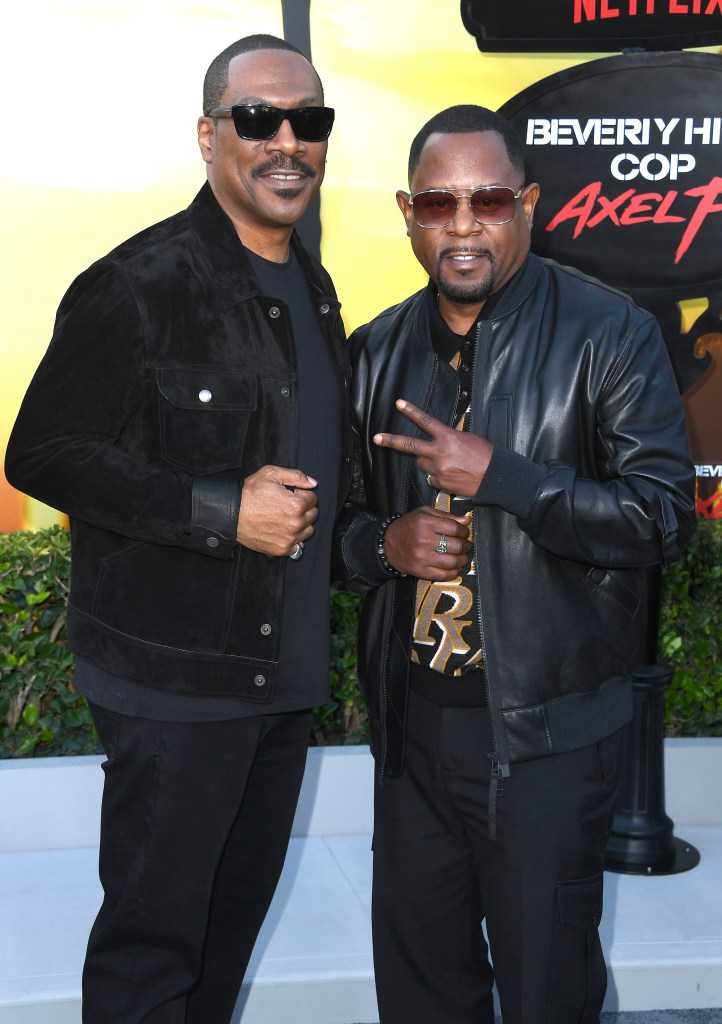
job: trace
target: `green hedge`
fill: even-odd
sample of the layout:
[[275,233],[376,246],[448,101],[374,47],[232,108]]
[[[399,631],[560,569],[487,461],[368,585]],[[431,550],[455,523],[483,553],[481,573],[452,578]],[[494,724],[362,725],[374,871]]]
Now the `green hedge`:
[[[3,617],[0,633],[0,758],[101,752],[85,700],[73,687],[73,660],[65,641],[65,606],[69,576],[69,539],[66,532],[57,527],[45,531],[0,534],[0,609]],[[675,673],[667,692],[667,730],[670,735],[722,735],[722,524],[703,520],[682,561],[668,568],[663,575],[660,635],[661,659],[674,665]],[[344,593],[331,593],[332,638],[331,667],[332,701],[315,711],[311,744],[357,744],[366,742],[366,716],[356,677],[356,625],[361,599]]]
[[699,519],[697,532],[683,554],[683,558],[666,569],[663,576],[659,634],[660,660],[675,667],[673,679],[666,692],[666,731],[671,736],[722,736],[722,521]]

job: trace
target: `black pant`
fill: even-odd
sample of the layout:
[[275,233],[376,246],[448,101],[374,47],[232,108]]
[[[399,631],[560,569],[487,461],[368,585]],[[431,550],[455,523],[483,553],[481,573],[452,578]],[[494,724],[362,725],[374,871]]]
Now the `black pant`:
[[[613,813],[621,734],[577,751],[513,765],[497,803],[497,839],[489,839],[488,818],[491,736],[487,709],[442,708],[412,693],[409,707],[405,774],[377,788],[374,845],[373,922],[375,972],[381,1024],[493,1024],[492,983],[496,980],[504,1024],[598,1024],[606,987],[606,969],[597,930],[601,912],[604,852]],[[481,926],[485,919],[493,970]]]
[[263,716],[208,723],[173,723],[132,718],[92,706],[93,717],[107,754],[101,823],[100,874],[105,897],[90,936],[83,976],[83,1024],[228,1024],[254,943],[271,901],[284,861],[307,754],[310,712]]

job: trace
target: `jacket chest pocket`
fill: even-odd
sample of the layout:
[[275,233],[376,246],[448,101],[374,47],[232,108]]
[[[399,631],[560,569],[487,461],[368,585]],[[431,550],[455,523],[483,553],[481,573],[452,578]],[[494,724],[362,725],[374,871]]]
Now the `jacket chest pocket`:
[[156,377],[159,405],[160,450],[163,460],[175,466],[199,474],[209,474],[240,467],[250,416],[257,406],[257,377],[252,371],[173,367],[156,369]]

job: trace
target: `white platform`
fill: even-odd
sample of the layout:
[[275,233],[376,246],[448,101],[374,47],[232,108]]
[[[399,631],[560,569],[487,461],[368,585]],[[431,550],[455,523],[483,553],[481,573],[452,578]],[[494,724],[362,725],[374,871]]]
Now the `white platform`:
[[[255,951],[247,982],[239,1000],[235,1024],[349,1024],[378,1021],[373,986],[369,928],[373,769],[367,748],[310,749],[306,778],[284,874]],[[80,1024],[80,974],[87,935],[101,897],[96,873],[98,813],[102,781],[98,757],[0,762],[0,1024]],[[611,972],[606,1010],[722,1007],[722,740],[684,740],[665,744],[666,808],[675,823],[675,835],[693,844],[703,857],[697,869],[673,876],[607,875],[602,936]]]

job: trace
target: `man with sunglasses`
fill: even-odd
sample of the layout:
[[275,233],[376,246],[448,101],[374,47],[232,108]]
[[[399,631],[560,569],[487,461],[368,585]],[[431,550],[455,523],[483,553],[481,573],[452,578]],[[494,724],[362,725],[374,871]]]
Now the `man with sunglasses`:
[[352,410],[359,436],[359,477],[338,523],[337,574],[352,589],[367,594],[359,640],[359,674],[367,699],[377,768],[373,905],[374,955],[381,1024],[494,1024],[492,985],[496,981],[504,1024],[598,1024],[607,977],[598,935],[605,845],[612,817],[622,729],[632,714],[630,677],[644,660],[648,567],[673,560],[694,529],[694,480],[680,401],[657,323],[624,296],[572,270],[530,254],[530,231],[539,186],[526,181],[521,143],[509,123],[484,107],[460,106],[440,112],[412,141],[409,163],[409,190],[396,193],[414,253],[431,278],[427,287],[356,331],[352,339]]
[[337,299],[329,275],[304,249],[293,229],[320,188],[334,112],[325,106],[320,78],[306,57],[283,40],[263,35],[244,38],[223,51],[208,68],[197,134],[208,180],[188,209],[121,244],[77,279],[61,304],[51,345],[27,394],[8,449],[7,474],[13,484],[71,515],[72,581],[68,613],[69,639],[77,658],[75,683],[87,697],[107,755],[99,857],[104,900],[90,937],[83,979],[84,1024],[228,1024],[250,955],[282,869],[306,759],[312,707],[329,699],[329,585],[332,524],[348,490],[351,446],[347,407],[348,357]]

